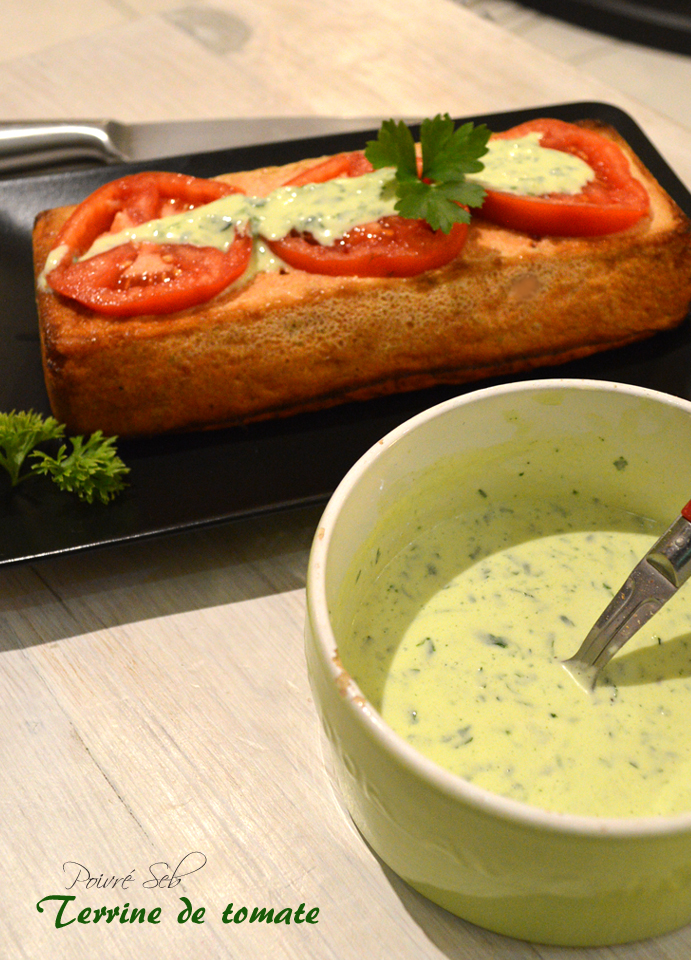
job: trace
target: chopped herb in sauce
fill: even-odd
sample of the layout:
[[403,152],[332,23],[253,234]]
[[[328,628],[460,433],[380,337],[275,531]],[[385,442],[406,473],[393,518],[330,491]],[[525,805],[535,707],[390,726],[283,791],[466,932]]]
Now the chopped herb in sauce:
[[649,522],[582,495],[551,503],[544,500],[501,503],[482,490],[483,506],[475,513],[447,520],[417,535],[414,548],[398,553],[359,605],[348,644],[340,648],[344,663],[388,723],[426,756],[480,786],[512,798],[556,810],[588,815],[641,816],[691,811],[691,778],[688,765],[687,720],[691,712],[691,600],[680,591],[609,665],[592,696],[566,677],[560,661],[571,655],[613,594],[611,583],[620,584],[660,532]]

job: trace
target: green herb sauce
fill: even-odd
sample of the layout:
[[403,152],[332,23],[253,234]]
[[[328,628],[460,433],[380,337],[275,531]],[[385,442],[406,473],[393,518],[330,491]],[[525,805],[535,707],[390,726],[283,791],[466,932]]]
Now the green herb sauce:
[[579,193],[594,176],[592,168],[580,158],[562,151],[540,147],[540,133],[533,133],[521,138],[511,139],[497,138],[488,142],[488,152],[482,159],[485,168],[478,174],[469,175],[468,179],[479,183],[486,188],[518,195],[541,196],[554,193],[572,195]]
[[311,234],[321,245],[331,245],[349,229],[393,214],[396,198],[391,187],[395,172],[388,168],[352,178],[336,178],[326,182],[296,187],[287,186],[279,188],[266,197],[231,194],[182,214],[162,218],[110,235],[99,237],[86,254],[87,258],[128,241],[174,242],[214,247],[224,251],[228,249],[237,232],[275,240],[281,239],[293,230]]
[[691,754],[688,748],[688,725],[691,714],[691,595],[681,591],[612,659],[593,694],[585,692],[567,673],[560,662],[572,655],[627,575],[660,533],[650,522],[573,493],[571,501],[496,503],[478,490],[478,510],[424,531],[385,567],[356,613],[351,636],[340,651],[345,665],[389,725],[421,753],[460,776],[495,793],[550,810],[587,815],[627,817],[691,812]]

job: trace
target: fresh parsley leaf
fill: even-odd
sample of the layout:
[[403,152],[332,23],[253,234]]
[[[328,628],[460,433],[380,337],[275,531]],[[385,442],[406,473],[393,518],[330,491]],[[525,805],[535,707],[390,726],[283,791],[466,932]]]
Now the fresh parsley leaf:
[[480,206],[484,198],[484,191],[478,184],[454,182],[426,184],[419,180],[414,183],[401,184],[399,191],[400,200],[395,206],[401,216],[426,220],[434,230],[441,229],[445,234],[450,231],[454,223],[470,223],[470,216],[465,206]]
[[397,122],[392,119],[383,122],[379,131],[377,140],[368,142],[364,154],[376,170],[382,167],[395,167],[397,180],[418,180],[415,144],[411,131],[403,121]]
[[489,130],[484,124],[476,127],[470,121],[455,129],[453,121],[447,114],[423,121],[420,132],[423,162],[422,177],[438,182],[462,181],[467,174],[481,172],[483,165],[479,158],[487,153],[487,142],[489,138]]
[[61,445],[55,457],[38,450],[31,455],[39,460],[32,468],[35,472],[50,476],[61,490],[77,494],[79,498],[89,503],[97,499],[106,504],[118,493],[123,490],[125,485],[123,477],[130,471],[116,454],[114,437],[105,438],[99,429],[85,440],[81,435],[71,438],[72,450],[68,455],[65,444]]
[[0,413],[0,465],[9,473],[12,486],[16,485],[29,473],[22,473],[26,458],[37,445],[48,440],[60,438],[64,435],[64,426],[52,417],[45,418],[31,410],[27,412]]
[[424,120],[420,127],[421,173],[419,177],[414,139],[410,130],[402,121],[387,120],[383,122],[376,141],[369,141],[364,153],[375,169],[389,166],[395,168],[396,193],[399,198],[394,208],[403,217],[426,220],[433,229],[449,233],[455,223],[469,223],[470,217],[465,207],[481,207],[486,191],[478,184],[466,181],[466,175],[481,171],[484,166],[479,158],[486,153],[490,132],[485,125],[474,126],[471,121],[456,128],[448,114],[438,114],[435,118]]
[[[33,475],[42,474],[51,477],[60,489],[72,492],[90,504],[97,499],[106,504],[125,487],[124,476],[130,471],[116,454],[114,437],[104,438],[101,431],[97,431],[85,440],[81,435],[70,439],[72,451],[68,454],[66,444],[61,444],[54,457],[38,448],[42,443],[63,439],[66,428],[53,417],[44,418],[33,411],[0,413],[0,464],[8,473],[13,486]],[[28,457],[36,461],[29,466]]]

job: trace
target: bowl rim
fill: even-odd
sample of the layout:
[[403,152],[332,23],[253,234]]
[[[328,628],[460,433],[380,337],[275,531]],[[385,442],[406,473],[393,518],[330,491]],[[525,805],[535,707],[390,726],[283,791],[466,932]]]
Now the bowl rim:
[[342,509],[363,476],[384,452],[404,437],[450,410],[497,395],[559,389],[584,390],[622,393],[676,407],[691,416],[691,401],[650,388],[612,381],[577,378],[549,378],[514,382],[477,389],[454,397],[428,408],[397,426],[368,449],[347,472],[330,498],[319,521],[310,552],[306,582],[307,612],[318,651],[338,695],[342,699],[360,727],[387,753],[402,766],[449,798],[466,803],[485,813],[544,831],[578,835],[586,837],[633,838],[668,836],[691,831],[691,811],[682,814],[620,818],[579,815],[548,810],[495,794],[449,771],[418,752],[388,725],[341,663],[338,647],[329,616],[324,577],[333,530]]

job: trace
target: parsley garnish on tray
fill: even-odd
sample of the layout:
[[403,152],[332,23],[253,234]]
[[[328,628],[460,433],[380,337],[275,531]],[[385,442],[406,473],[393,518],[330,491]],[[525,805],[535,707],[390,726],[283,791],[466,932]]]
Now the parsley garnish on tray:
[[394,208],[402,217],[426,220],[433,229],[449,233],[454,223],[469,223],[470,216],[465,206],[477,207],[482,205],[486,191],[478,184],[466,181],[466,174],[481,172],[483,165],[479,158],[486,154],[490,131],[484,124],[477,127],[470,121],[454,130],[454,122],[448,114],[440,115],[423,121],[420,130],[420,141],[422,157],[422,171],[419,177],[414,139],[410,130],[403,121],[388,120],[383,122],[376,139],[367,143],[365,155],[375,168],[396,167],[396,193],[399,198]]
[[[52,417],[45,418],[33,411],[12,413],[0,413],[0,464],[8,473],[13,487],[31,475],[45,475],[50,477],[61,490],[73,493],[86,502],[93,503],[96,499],[106,504],[125,487],[124,477],[130,470],[117,455],[114,437],[105,438],[100,430],[95,432],[89,437],[77,436],[70,438],[71,451],[63,442],[53,456],[37,447],[43,443],[63,439],[66,428]],[[29,457],[35,460],[30,466],[27,462]]]

